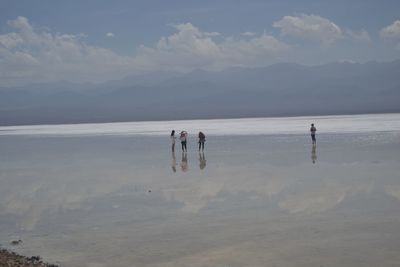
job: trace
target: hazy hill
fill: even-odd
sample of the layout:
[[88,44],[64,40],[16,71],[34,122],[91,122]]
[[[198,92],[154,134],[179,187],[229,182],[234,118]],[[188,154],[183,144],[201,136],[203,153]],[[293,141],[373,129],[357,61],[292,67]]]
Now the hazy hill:
[[37,85],[15,88],[0,88],[0,125],[53,123],[104,122],[115,121],[214,118],[269,116],[340,114],[383,112],[400,112],[400,60],[386,63],[371,62],[363,64],[335,63],[310,67],[294,64],[277,64],[261,68],[233,68],[218,72],[208,72],[199,70],[183,75],[168,72],[128,77],[122,80],[109,82],[102,84],[76,84],[65,82]]

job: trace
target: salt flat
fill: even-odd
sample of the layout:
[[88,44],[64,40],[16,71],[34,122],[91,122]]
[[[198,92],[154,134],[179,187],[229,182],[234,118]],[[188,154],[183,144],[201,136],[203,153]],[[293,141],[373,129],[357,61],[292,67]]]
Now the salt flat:
[[[210,122],[205,131],[207,138],[205,154],[197,152],[195,135],[197,130],[205,128],[206,121],[199,121],[151,124],[155,131],[141,130],[136,124],[106,132],[108,125],[97,125],[97,131],[87,125],[2,127],[0,141],[0,244],[10,248],[9,241],[17,238],[23,240],[23,244],[12,249],[27,255],[41,254],[46,260],[65,266],[366,266],[398,266],[400,241],[400,151],[399,114],[333,117],[262,119]],[[172,154],[169,142],[169,130],[173,127],[177,131],[184,129],[189,131],[189,152],[182,155],[179,145]],[[318,129],[316,149],[311,146],[308,128],[310,122],[315,122]],[[79,131],[67,131],[72,128],[81,127]],[[294,125],[296,130],[283,130]]]

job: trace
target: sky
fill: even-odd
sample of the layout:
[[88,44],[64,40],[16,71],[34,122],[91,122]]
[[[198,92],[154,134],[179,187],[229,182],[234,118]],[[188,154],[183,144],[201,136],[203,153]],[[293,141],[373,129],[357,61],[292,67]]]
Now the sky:
[[392,61],[400,58],[400,0],[373,1],[369,0],[335,1],[311,0],[293,1],[275,0],[268,1],[254,0],[243,1],[213,0],[194,1],[186,0],[153,0],[139,1],[117,0],[112,1],[100,0],[0,0],[0,87],[60,81],[81,82],[102,82],[121,78],[131,75],[163,71],[186,72],[198,69],[217,71],[232,67],[260,67],[282,62],[290,62],[308,65],[316,65],[344,61],[359,63],[371,61]]

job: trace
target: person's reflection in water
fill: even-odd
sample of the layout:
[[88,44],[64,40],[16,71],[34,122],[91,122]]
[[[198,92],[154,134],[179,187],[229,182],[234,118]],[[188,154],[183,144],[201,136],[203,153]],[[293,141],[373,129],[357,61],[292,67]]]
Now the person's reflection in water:
[[317,157],[316,150],[316,145],[314,144],[312,145],[311,158],[314,165],[316,162]]
[[176,164],[177,166],[175,152],[173,149],[171,154],[172,156],[171,167],[173,172],[175,173],[176,171]]
[[186,152],[182,152],[181,168],[181,169],[183,172],[187,172],[188,169],[187,154]]
[[206,166],[206,161],[205,157],[204,152],[199,152],[199,166],[201,170],[205,168]]

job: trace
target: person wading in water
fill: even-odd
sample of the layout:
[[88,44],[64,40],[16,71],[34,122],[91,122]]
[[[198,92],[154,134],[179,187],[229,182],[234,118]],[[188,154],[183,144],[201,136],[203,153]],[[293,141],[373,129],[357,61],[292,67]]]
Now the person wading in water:
[[176,139],[175,134],[175,130],[172,130],[170,137],[171,138],[172,152],[176,151],[175,150],[175,143]]
[[317,130],[315,126],[313,125],[315,124],[311,124],[310,133],[311,131],[312,144],[315,145],[316,145],[316,132]]
[[186,131],[181,131],[180,135],[179,139],[180,138],[182,148],[182,152],[187,152],[187,137],[188,135]]
[[204,151],[205,137],[204,133],[203,133],[200,131],[198,135],[199,140],[198,144],[199,142],[199,152],[200,150]]

